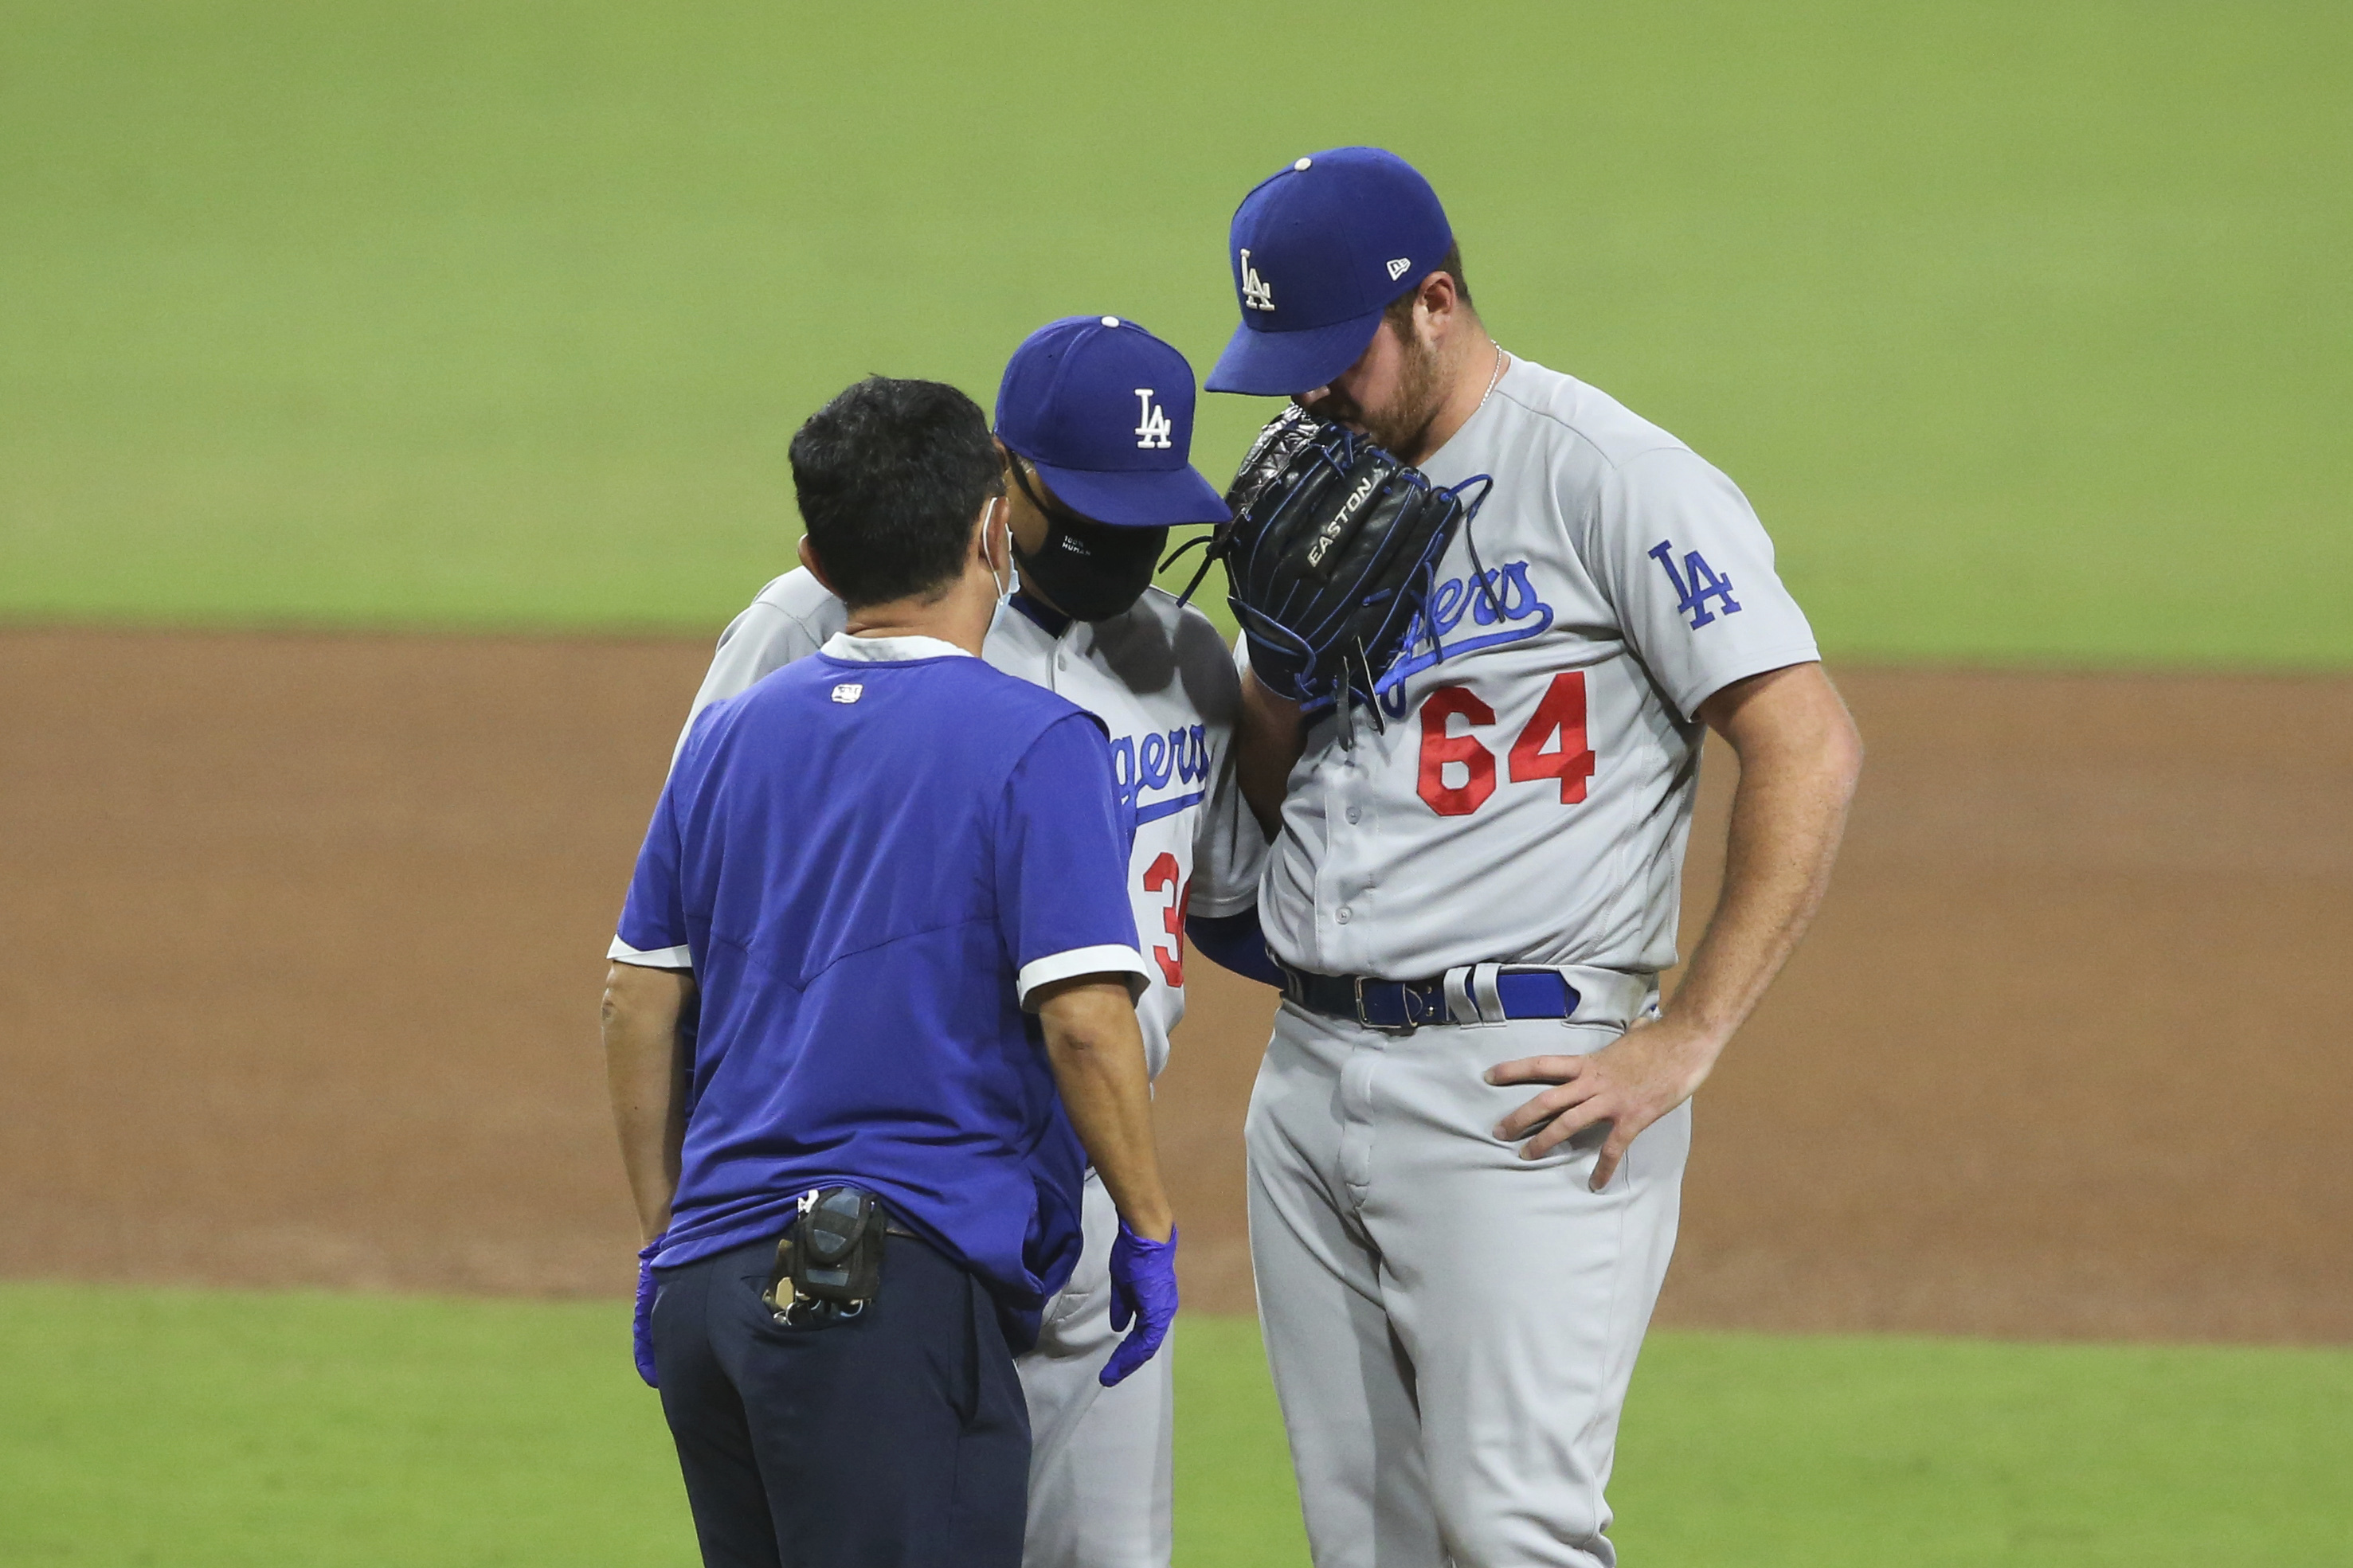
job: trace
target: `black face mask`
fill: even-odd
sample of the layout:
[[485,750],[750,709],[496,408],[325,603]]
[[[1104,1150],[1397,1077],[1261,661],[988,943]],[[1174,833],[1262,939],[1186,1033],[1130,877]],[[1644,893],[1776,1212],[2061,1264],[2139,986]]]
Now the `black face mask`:
[[1032,489],[1018,460],[1010,465],[1023,493],[1049,521],[1048,536],[1035,555],[1024,551],[1016,541],[1011,549],[1022,582],[1039,592],[1053,606],[1078,620],[1099,621],[1120,616],[1134,605],[1149,584],[1167,537],[1167,527],[1115,527],[1093,522],[1045,502]]

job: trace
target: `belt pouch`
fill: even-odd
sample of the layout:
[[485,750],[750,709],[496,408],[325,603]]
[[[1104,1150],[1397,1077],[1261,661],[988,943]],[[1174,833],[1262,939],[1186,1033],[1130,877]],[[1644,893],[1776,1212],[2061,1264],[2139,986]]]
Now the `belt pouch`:
[[871,1193],[847,1185],[814,1190],[800,1198],[799,1211],[778,1241],[776,1259],[762,1300],[779,1322],[800,1328],[855,1318],[879,1295],[888,1223],[887,1213]]

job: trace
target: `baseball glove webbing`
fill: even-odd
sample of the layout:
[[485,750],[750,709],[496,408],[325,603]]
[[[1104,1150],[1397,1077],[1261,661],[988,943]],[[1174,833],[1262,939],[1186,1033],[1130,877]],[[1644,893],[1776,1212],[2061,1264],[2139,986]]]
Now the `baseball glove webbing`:
[[[1348,710],[1356,700],[1371,704],[1377,725],[1383,723],[1377,699],[1405,678],[1399,660],[1419,634],[1437,565],[1459,526],[1465,532],[1493,482],[1483,474],[1443,489],[1353,430],[1293,405],[1266,426],[1246,455],[1226,499],[1233,518],[1208,539],[1204,561],[1182,597],[1188,600],[1214,560],[1227,563],[1230,607],[1249,639],[1251,668],[1263,683],[1312,715],[1339,706],[1346,742]],[[1493,601],[1493,590],[1472,544],[1474,579]],[[1482,488],[1467,504],[1461,493],[1474,484]]]

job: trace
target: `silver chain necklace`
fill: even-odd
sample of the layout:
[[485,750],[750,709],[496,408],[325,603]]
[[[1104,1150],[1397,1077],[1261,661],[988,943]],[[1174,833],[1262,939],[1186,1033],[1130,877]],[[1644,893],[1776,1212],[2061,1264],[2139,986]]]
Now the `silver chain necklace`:
[[1495,346],[1495,363],[1490,380],[1478,404],[1474,406],[1473,416],[1484,406],[1499,381],[1505,367],[1505,356],[1498,342]]

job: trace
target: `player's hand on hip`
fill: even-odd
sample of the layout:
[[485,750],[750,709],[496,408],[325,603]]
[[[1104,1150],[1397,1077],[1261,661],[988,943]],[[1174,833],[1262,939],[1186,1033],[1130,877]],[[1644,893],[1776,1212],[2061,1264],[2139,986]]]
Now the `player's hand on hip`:
[[1178,1238],[1173,1226],[1166,1241],[1155,1241],[1135,1232],[1123,1220],[1109,1259],[1112,1288],[1110,1320],[1114,1331],[1126,1331],[1133,1321],[1134,1327],[1113,1351],[1098,1379],[1105,1388],[1115,1385],[1150,1359],[1163,1343],[1178,1308],[1178,1289],[1174,1267]]
[[1605,1122],[1610,1124],[1588,1184],[1596,1193],[1607,1186],[1636,1136],[1687,1100],[1710,1072],[1721,1043],[1669,1019],[1635,1026],[1610,1045],[1588,1055],[1546,1055],[1503,1062],[1483,1074],[1487,1082],[1499,1086],[1529,1083],[1551,1085],[1507,1115],[1493,1131],[1504,1141],[1526,1140],[1519,1152],[1524,1159],[1539,1159],[1588,1129]]

